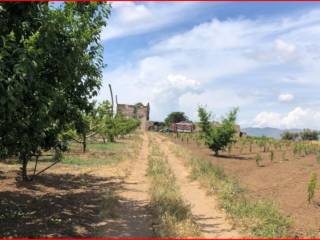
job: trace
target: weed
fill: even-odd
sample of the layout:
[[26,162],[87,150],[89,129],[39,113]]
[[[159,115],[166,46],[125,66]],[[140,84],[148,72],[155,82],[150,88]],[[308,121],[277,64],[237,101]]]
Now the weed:
[[313,173],[310,178],[309,182],[308,183],[308,189],[307,187],[308,195],[308,203],[310,204],[314,197],[315,192],[317,184],[317,177],[316,173]]
[[256,164],[258,167],[262,165],[259,164],[261,164],[262,158],[260,154],[256,154],[255,161],[256,159]]
[[152,151],[149,157],[149,163],[147,172],[149,177],[151,178],[151,204],[153,208],[154,214],[160,223],[159,225],[155,227],[156,236],[163,238],[176,238],[199,237],[200,233],[197,225],[193,221],[190,206],[184,202],[179,193],[179,189],[175,182],[175,178],[162,152],[153,144],[151,144]]

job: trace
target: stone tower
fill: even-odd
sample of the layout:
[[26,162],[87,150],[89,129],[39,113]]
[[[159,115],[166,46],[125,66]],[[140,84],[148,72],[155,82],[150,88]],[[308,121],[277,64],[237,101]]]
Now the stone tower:
[[117,113],[122,115],[128,118],[134,118],[140,120],[141,124],[141,128],[145,130],[147,129],[147,122],[149,121],[150,107],[149,102],[145,107],[142,103],[138,103],[134,105],[124,104],[117,104]]

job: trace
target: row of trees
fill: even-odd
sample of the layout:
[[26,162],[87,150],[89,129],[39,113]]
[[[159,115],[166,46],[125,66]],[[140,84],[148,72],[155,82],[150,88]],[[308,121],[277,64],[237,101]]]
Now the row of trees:
[[113,108],[109,101],[105,101],[100,104],[94,104],[91,111],[87,113],[82,114],[78,120],[70,125],[68,130],[63,133],[63,139],[67,141],[68,140],[73,140],[83,145],[83,152],[86,152],[87,141],[89,137],[94,136],[98,136],[102,139],[104,143],[109,142],[114,142],[116,137],[126,135],[130,133],[140,126],[140,121],[136,119],[126,117],[120,114],[113,115]]
[[281,136],[282,140],[289,140],[293,141],[300,140],[307,141],[318,140],[319,138],[319,131],[312,130],[308,129],[304,129],[303,131],[299,132],[293,132],[287,131],[283,132]]
[[0,157],[17,156],[22,164],[22,176],[24,180],[29,180],[26,169],[29,161],[33,156],[38,156],[44,150],[65,150],[63,142],[63,134],[73,125],[78,129],[87,125],[80,120],[91,111],[94,105],[91,100],[97,93],[101,86],[102,72],[104,67],[103,58],[103,48],[100,42],[100,35],[102,28],[106,26],[110,11],[110,4],[98,2],[66,2],[58,6],[52,6],[48,3],[32,2],[34,3],[0,3],[0,133]]

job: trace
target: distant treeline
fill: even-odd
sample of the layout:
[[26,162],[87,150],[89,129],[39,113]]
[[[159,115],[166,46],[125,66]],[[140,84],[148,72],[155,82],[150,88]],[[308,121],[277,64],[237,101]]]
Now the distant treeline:
[[305,140],[313,141],[311,140],[316,140],[320,139],[318,137],[320,133],[319,131],[307,129],[302,130],[304,131],[298,132],[294,132],[286,131],[281,134],[281,138],[284,140],[291,140],[295,141],[298,140],[302,140],[307,141]]

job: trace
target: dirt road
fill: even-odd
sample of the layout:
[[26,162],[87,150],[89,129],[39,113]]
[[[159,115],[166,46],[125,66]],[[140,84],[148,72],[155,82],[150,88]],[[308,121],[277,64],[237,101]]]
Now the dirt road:
[[[133,237],[138,238],[153,237],[154,233],[152,227],[152,218],[148,211],[149,201],[149,187],[148,180],[146,176],[146,172],[148,163],[148,156],[149,152],[148,145],[150,140],[148,136],[149,133],[144,133],[142,147],[140,155],[138,159],[132,162],[133,165],[130,168],[130,173],[121,185],[122,187],[116,192],[120,197],[120,202],[115,211],[116,218],[107,221],[107,229],[104,233],[104,237],[123,237],[128,238]],[[224,212],[219,209],[216,199],[212,196],[208,196],[205,189],[202,189],[197,181],[191,181],[189,178],[189,169],[183,164],[183,160],[176,157],[170,150],[169,146],[174,143],[169,142],[163,137],[153,133],[152,136],[156,141],[161,150],[164,152],[168,159],[169,164],[176,177],[176,181],[179,187],[182,197],[186,202],[191,204],[191,210],[195,221],[200,228],[202,237],[207,238],[239,238],[242,236],[232,226],[227,220]]]
[[156,139],[159,144],[160,149],[164,152],[167,157],[170,166],[176,177],[176,180],[181,192],[181,194],[185,201],[191,204],[191,210],[193,215],[196,222],[199,226],[203,237],[208,238],[241,238],[240,233],[234,229],[231,224],[227,221],[225,213],[222,210],[218,209],[218,205],[217,201],[213,196],[209,196],[206,194],[206,190],[202,189],[197,181],[192,181],[188,178],[189,174],[189,171],[185,165],[183,164],[182,159],[177,158],[170,150],[169,147],[172,143],[168,142],[166,138],[158,135],[154,135]]
[[147,160],[149,151],[148,150],[148,136],[144,132],[140,156],[136,160],[132,162],[129,175],[121,185],[122,187],[117,191],[120,198],[119,204],[114,213],[116,217],[108,222],[106,225],[108,226],[103,237],[132,238],[130,237],[139,238],[149,238],[153,237],[152,220],[148,212],[149,198],[148,190],[149,190],[148,180],[146,176],[146,171],[148,162]]

